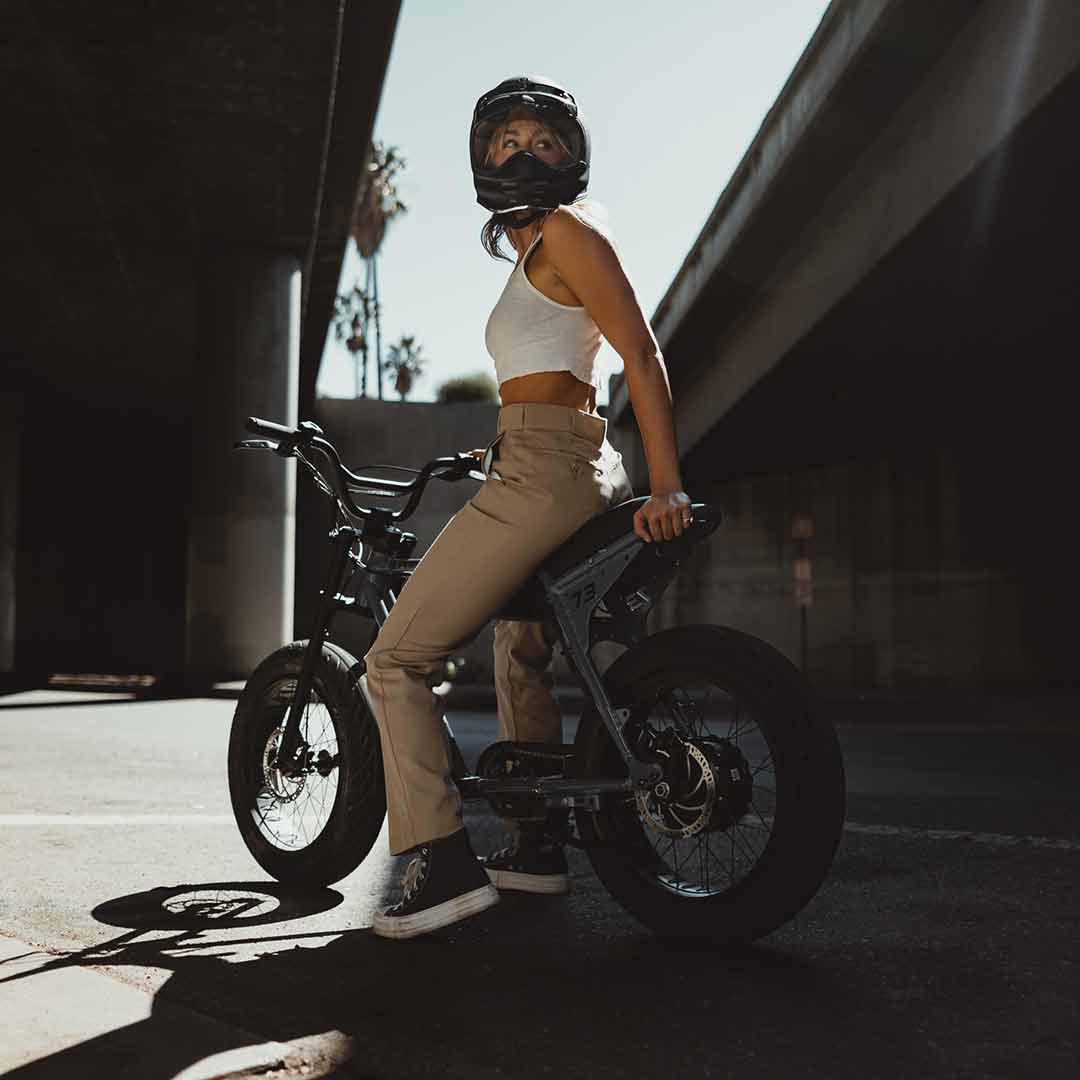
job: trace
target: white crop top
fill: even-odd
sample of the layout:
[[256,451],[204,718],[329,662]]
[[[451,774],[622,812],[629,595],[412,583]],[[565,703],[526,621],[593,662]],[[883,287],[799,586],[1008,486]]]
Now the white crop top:
[[599,387],[601,381],[594,364],[602,339],[599,329],[583,307],[562,304],[545,296],[527,278],[525,270],[529,256],[543,235],[538,234],[514,269],[488,319],[485,331],[486,347],[495,364],[497,382],[500,386],[508,379],[538,372],[568,370],[583,382]]

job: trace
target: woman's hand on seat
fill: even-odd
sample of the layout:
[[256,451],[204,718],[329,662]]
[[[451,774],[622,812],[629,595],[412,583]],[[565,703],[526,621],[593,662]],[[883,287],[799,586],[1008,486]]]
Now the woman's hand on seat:
[[680,490],[664,492],[653,492],[647,502],[634,514],[633,523],[635,534],[647,542],[669,540],[680,535],[692,521],[691,500],[687,494]]

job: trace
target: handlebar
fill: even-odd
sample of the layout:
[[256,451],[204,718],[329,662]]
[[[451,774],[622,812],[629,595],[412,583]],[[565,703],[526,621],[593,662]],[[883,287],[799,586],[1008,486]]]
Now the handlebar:
[[[418,504],[429,479],[436,478],[448,481],[457,481],[469,476],[483,480],[483,474],[474,471],[475,458],[467,453],[437,458],[424,465],[412,481],[398,481],[365,477],[354,473],[344,466],[336,449],[323,435],[322,429],[314,422],[306,421],[293,428],[249,416],[244,429],[254,434],[270,436],[267,440],[243,440],[234,444],[234,449],[270,449],[281,456],[298,456],[320,477],[324,478],[319,470],[299,454],[300,449],[317,451],[331,464],[333,494],[353,516],[365,519],[377,518],[383,521],[402,521],[411,516]],[[362,493],[389,497],[410,496],[405,506],[396,511],[381,508],[359,506],[352,497],[350,488]]]

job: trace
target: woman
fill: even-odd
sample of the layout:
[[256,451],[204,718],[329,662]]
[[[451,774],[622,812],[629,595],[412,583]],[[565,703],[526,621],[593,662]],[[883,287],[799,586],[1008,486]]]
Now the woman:
[[[549,80],[523,77],[505,81],[479,98],[469,139],[478,202],[494,213],[484,228],[484,246],[497,258],[500,235],[507,235],[520,257],[488,322],[485,340],[495,363],[501,402],[496,437],[487,448],[471,452],[484,459],[485,484],[447,524],[413,572],[366,657],[364,689],[379,726],[385,769],[391,853],[417,852],[404,875],[402,900],[374,919],[373,931],[380,936],[407,939],[480,912],[498,900],[497,887],[539,892],[566,891],[566,866],[556,826],[519,830],[515,844],[478,861],[466,835],[439,703],[428,687],[446,656],[476,634],[545,559],[591,517],[633,495],[619,455],[606,439],[606,420],[595,412],[595,358],[603,335],[620,355],[648,463],[651,497],[634,516],[634,531],[646,542],[677,537],[690,522],[690,499],[682,489],[668,380],[659,348],[614,249],[578,199],[588,182],[589,138],[572,94]],[[500,620],[495,624],[495,669],[500,737],[517,741],[561,742],[561,721],[547,669],[553,652],[538,623]]]

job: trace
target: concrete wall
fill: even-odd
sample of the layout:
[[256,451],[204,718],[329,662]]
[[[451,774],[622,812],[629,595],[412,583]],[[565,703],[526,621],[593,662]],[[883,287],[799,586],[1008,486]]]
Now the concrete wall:
[[[764,638],[800,665],[803,629],[794,593],[794,564],[799,548],[790,531],[794,513],[812,514],[816,535],[805,543],[813,574],[813,600],[806,613],[806,671],[812,682],[822,689],[887,689],[920,688],[998,689],[1030,687],[1034,678],[1061,683],[1061,671],[1046,654],[1046,643],[1063,612],[1054,613],[1052,599],[1031,560],[1002,560],[999,546],[1010,511],[1000,498],[1007,487],[988,491],[977,475],[994,469],[987,458],[948,448],[841,465],[751,476],[720,484],[708,495],[724,510],[724,523],[665,594],[654,617],[656,627],[701,622],[726,624]],[[1031,531],[1032,557],[1048,547]]]
[[244,436],[243,420],[250,415],[291,426],[296,423],[299,372],[300,260],[284,254],[236,250],[218,253],[204,265],[199,311],[199,344],[193,400],[195,414],[187,561],[186,671],[195,680],[248,673],[289,634],[293,620],[295,531],[295,467],[270,454],[233,451],[233,441]]

